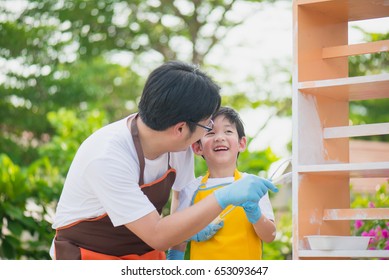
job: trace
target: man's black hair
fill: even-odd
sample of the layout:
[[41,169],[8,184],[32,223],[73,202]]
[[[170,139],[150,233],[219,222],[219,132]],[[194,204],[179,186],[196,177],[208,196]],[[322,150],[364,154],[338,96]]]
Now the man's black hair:
[[192,133],[195,129],[195,123],[210,117],[215,111],[219,109],[221,103],[220,88],[209,76],[200,70],[197,66],[178,61],[171,61],[165,63],[156,69],[149,75],[144,88],[139,105],[139,114],[144,123],[149,127],[160,132],[182,121],[187,122]]

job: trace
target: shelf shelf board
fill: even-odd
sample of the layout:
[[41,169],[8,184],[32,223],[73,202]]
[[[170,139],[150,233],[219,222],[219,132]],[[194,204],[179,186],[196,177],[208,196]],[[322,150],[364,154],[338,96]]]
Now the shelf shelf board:
[[301,165],[297,167],[298,173],[303,174],[311,174],[334,175],[342,175],[349,176],[355,178],[380,178],[389,177],[389,162],[369,162],[365,163],[339,163],[329,164],[307,165]]
[[315,250],[299,250],[299,257],[330,257],[328,258],[336,257],[340,257],[361,258],[388,258],[389,256],[389,250],[333,250],[329,251]]
[[317,11],[326,15],[329,17],[336,18],[342,21],[353,21],[371,19],[376,18],[387,17],[389,13],[389,5],[387,4],[387,0],[376,0],[372,1],[362,0],[351,0],[353,1],[345,0],[330,1],[328,0],[298,0],[296,5],[309,7],[310,11]]
[[322,53],[322,58],[324,59],[340,57],[350,56],[373,53],[389,51],[389,40],[383,40],[379,41],[365,43],[355,44],[330,47],[323,48]]
[[324,209],[323,214],[323,220],[374,220],[389,219],[389,208],[355,208],[353,209]]
[[375,124],[358,125],[352,126],[346,126],[332,127],[324,128],[323,133],[323,138],[326,139],[338,138],[353,137],[363,136],[380,135],[384,135],[389,134],[389,123],[379,123]]
[[351,101],[372,99],[389,98],[389,74],[385,73],[384,74],[364,76],[343,78],[302,82],[298,83],[298,90],[304,94],[321,95],[340,100],[349,100]]

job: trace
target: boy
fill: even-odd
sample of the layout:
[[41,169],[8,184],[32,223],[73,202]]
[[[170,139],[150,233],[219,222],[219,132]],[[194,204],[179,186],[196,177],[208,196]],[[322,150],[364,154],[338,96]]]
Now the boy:
[[[274,221],[274,215],[268,195],[267,193],[258,203],[249,202],[243,203],[241,207],[228,207],[221,213],[221,217],[225,216],[221,223],[211,224],[189,239],[189,259],[193,260],[216,259],[262,259],[262,241],[269,242],[274,240],[276,233],[276,227]],[[177,211],[181,211],[190,205],[198,203],[216,191],[249,174],[237,171],[237,159],[240,153],[246,149],[246,139],[243,124],[237,112],[230,108],[223,107],[213,116],[214,126],[212,131],[208,132],[197,142],[192,145],[193,150],[197,155],[201,155],[206,161],[208,168],[206,175],[195,180],[180,192]],[[186,243],[171,248],[168,253],[168,259],[183,259]]]

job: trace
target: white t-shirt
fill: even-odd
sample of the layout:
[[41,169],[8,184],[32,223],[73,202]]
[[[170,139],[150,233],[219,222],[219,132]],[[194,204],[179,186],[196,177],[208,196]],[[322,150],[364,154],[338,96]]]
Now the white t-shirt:
[[[202,176],[200,176],[188,184],[180,191],[179,196],[179,204],[176,211],[181,211],[191,205],[194,195],[198,188],[201,184]],[[273,209],[267,192],[266,195],[262,197],[259,201],[258,205],[260,205],[261,213],[270,220],[275,220],[274,215]],[[231,183],[234,181],[234,177],[228,177],[224,178],[208,178],[206,183],[206,187],[210,187],[220,185],[226,185]],[[246,173],[242,173],[242,178],[248,174]]]
[[[56,216],[52,227],[56,229],[82,219],[91,218],[107,213],[115,227],[137,220],[156,209],[139,187],[138,183],[140,170],[138,158],[130,131],[126,124],[129,117],[123,119],[108,125],[95,132],[82,143],[70,167],[56,211]],[[173,189],[179,191],[186,184],[194,179],[194,166],[193,151],[189,147],[186,151],[170,153],[170,166],[177,171]],[[161,177],[167,170],[168,154],[164,154],[154,160],[145,160],[144,183],[149,183]]]

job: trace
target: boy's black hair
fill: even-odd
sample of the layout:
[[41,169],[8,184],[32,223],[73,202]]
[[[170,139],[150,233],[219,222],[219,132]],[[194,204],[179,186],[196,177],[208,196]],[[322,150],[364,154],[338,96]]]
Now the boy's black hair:
[[182,121],[187,122],[191,132],[195,131],[196,123],[209,117],[219,108],[221,103],[220,88],[208,75],[201,71],[197,66],[178,61],[169,61],[152,71],[146,82],[139,104],[139,114],[143,122],[149,127],[158,131],[162,131]]
[[230,123],[235,125],[236,127],[239,138],[240,139],[245,136],[245,131],[243,122],[240,117],[238,113],[233,109],[229,107],[220,107],[220,109],[216,112],[214,114],[212,118],[214,120],[219,116],[223,116],[228,119]]

